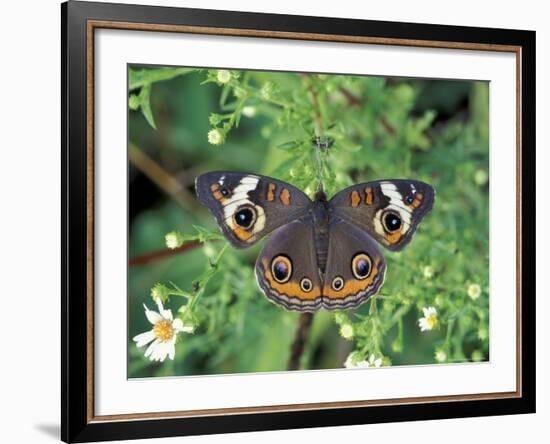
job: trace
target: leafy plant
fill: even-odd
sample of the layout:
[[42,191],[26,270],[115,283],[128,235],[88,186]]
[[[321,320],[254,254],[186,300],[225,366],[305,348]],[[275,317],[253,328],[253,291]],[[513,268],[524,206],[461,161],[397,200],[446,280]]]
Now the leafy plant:
[[[129,70],[129,107],[142,113],[131,113],[129,137],[133,145],[149,153],[157,171],[133,165],[157,184],[177,176],[183,185],[179,191],[186,194],[196,173],[221,168],[253,171],[288,181],[312,196],[321,177],[329,196],[352,183],[387,178],[417,178],[433,185],[437,192],[435,208],[422,224],[411,245],[399,253],[384,253],[389,267],[381,293],[355,311],[331,313],[322,311],[314,315],[309,337],[301,353],[301,369],[476,361],[485,360],[489,357],[488,316],[488,87],[486,83],[385,78],[381,77],[142,67]],[[164,241],[173,254],[129,268],[129,377],[282,370],[286,368],[300,315],[285,311],[263,298],[254,278],[253,264],[259,247],[239,252],[228,246],[205,211],[190,199],[178,201],[160,199],[145,210],[135,211],[130,233],[130,255],[143,258]],[[146,360],[130,338],[146,329],[142,306],[149,294],[174,311],[184,325],[192,325],[194,334],[179,334],[175,359],[158,364]],[[460,102],[456,97],[465,99],[467,106],[455,106],[450,114],[447,102]],[[312,141],[316,138],[331,147],[320,151]]]

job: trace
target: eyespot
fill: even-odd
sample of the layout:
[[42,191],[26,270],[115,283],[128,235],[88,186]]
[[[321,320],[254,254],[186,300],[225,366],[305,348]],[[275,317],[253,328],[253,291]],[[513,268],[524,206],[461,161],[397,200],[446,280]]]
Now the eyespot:
[[306,293],[311,291],[313,287],[312,281],[309,278],[305,277],[301,279],[300,284],[300,288]]
[[382,216],[382,220],[385,230],[390,233],[394,232],[400,229],[402,225],[402,221],[400,216],[396,213],[392,211],[386,211]]
[[231,193],[230,190],[224,187],[223,186],[220,190],[220,194],[221,193],[223,197],[227,197],[230,196]]
[[411,205],[414,201],[414,196],[412,195],[408,195],[407,197],[406,195],[405,202],[409,205]]
[[233,215],[233,219],[236,225],[243,228],[247,229],[251,227],[254,223],[256,219],[256,211],[253,207],[249,206],[243,206],[238,208]]
[[271,263],[271,271],[273,276],[276,281],[280,283],[284,283],[288,281],[292,274],[292,264],[291,260],[287,257],[282,255],[277,255],[279,256],[274,257]]
[[372,266],[372,262],[370,257],[365,253],[358,253],[353,257],[352,262],[352,270],[353,274],[357,279],[361,280],[365,279],[370,275]]
[[332,289],[336,291],[340,291],[344,286],[344,281],[342,277],[338,276],[336,276],[332,281],[331,285]]

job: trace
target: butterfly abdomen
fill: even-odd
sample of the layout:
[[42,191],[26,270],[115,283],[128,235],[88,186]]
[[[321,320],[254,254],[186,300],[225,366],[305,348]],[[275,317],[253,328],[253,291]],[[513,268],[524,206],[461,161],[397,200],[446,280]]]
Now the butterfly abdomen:
[[319,268],[321,275],[324,275],[326,267],[329,243],[329,216],[328,203],[324,200],[316,200],[313,207],[314,235],[315,248],[318,268]]

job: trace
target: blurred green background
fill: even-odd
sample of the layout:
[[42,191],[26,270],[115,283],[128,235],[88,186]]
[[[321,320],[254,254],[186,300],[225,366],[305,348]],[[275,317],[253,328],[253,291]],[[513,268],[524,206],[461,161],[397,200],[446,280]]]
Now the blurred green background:
[[[137,66],[129,66],[129,243],[128,302],[128,377],[136,377],[278,371],[286,369],[299,315],[270,303],[259,290],[254,275],[254,262],[264,242],[247,250],[228,249],[192,310],[195,333],[178,335],[175,359],[152,363],[143,354],[146,348],[137,348],[131,338],[152,328],[144,314],[143,304],[155,309],[150,290],[156,283],[194,293],[193,284],[224,245],[224,240],[213,240],[179,254],[165,248],[165,235],[175,229],[184,235],[195,234],[195,225],[217,233],[216,225],[208,210],[197,202],[194,192],[194,178],[204,172],[223,169],[266,174],[292,183],[309,193],[315,190],[317,173],[312,139],[316,134],[334,142],[322,159],[329,196],[351,184],[386,178],[412,178],[430,183],[437,191],[434,209],[422,222],[412,243],[399,253],[384,252],[388,269],[381,293],[354,311],[336,313],[317,311],[301,361],[301,369],[341,368],[351,354],[354,363],[373,363],[372,356],[384,365],[398,365],[479,361],[489,360],[488,217],[488,82],[440,80]],[[418,322],[427,306],[437,309],[432,330],[421,332]],[[185,298],[172,297],[165,304],[176,316]]]

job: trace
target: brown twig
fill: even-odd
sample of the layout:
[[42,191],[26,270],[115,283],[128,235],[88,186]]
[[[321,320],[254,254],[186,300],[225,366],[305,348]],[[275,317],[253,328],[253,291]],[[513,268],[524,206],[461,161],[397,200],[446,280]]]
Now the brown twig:
[[[361,106],[364,102],[359,98],[354,95],[344,87],[340,87],[339,90],[341,94],[345,97],[349,106]],[[396,134],[395,128],[389,123],[385,117],[380,116],[378,120],[380,124],[386,132],[388,134],[392,136]]]
[[174,255],[186,252],[195,248],[200,245],[200,241],[189,241],[179,247],[172,249],[166,249],[158,250],[138,256],[129,259],[128,266],[137,266],[146,264],[153,261]]
[[163,191],[184,208],[192,211],[197,208],[196,199],[170,174],[166,171],[154,160],[134,144],[130,142],[128,144],[128,153],[129,161],[144,174]]
[[299,369],[301,360],[308,338],[311,327],[314,313],[305,312],[300,315],[298,320],[298,324],[292,346],[287,368],[289,370],[295,370]]
[[361,106],[362,104],[362,100],[358,98],[345,88],[340,86],[339,90],[341,94],[345,97],[349,106]]

